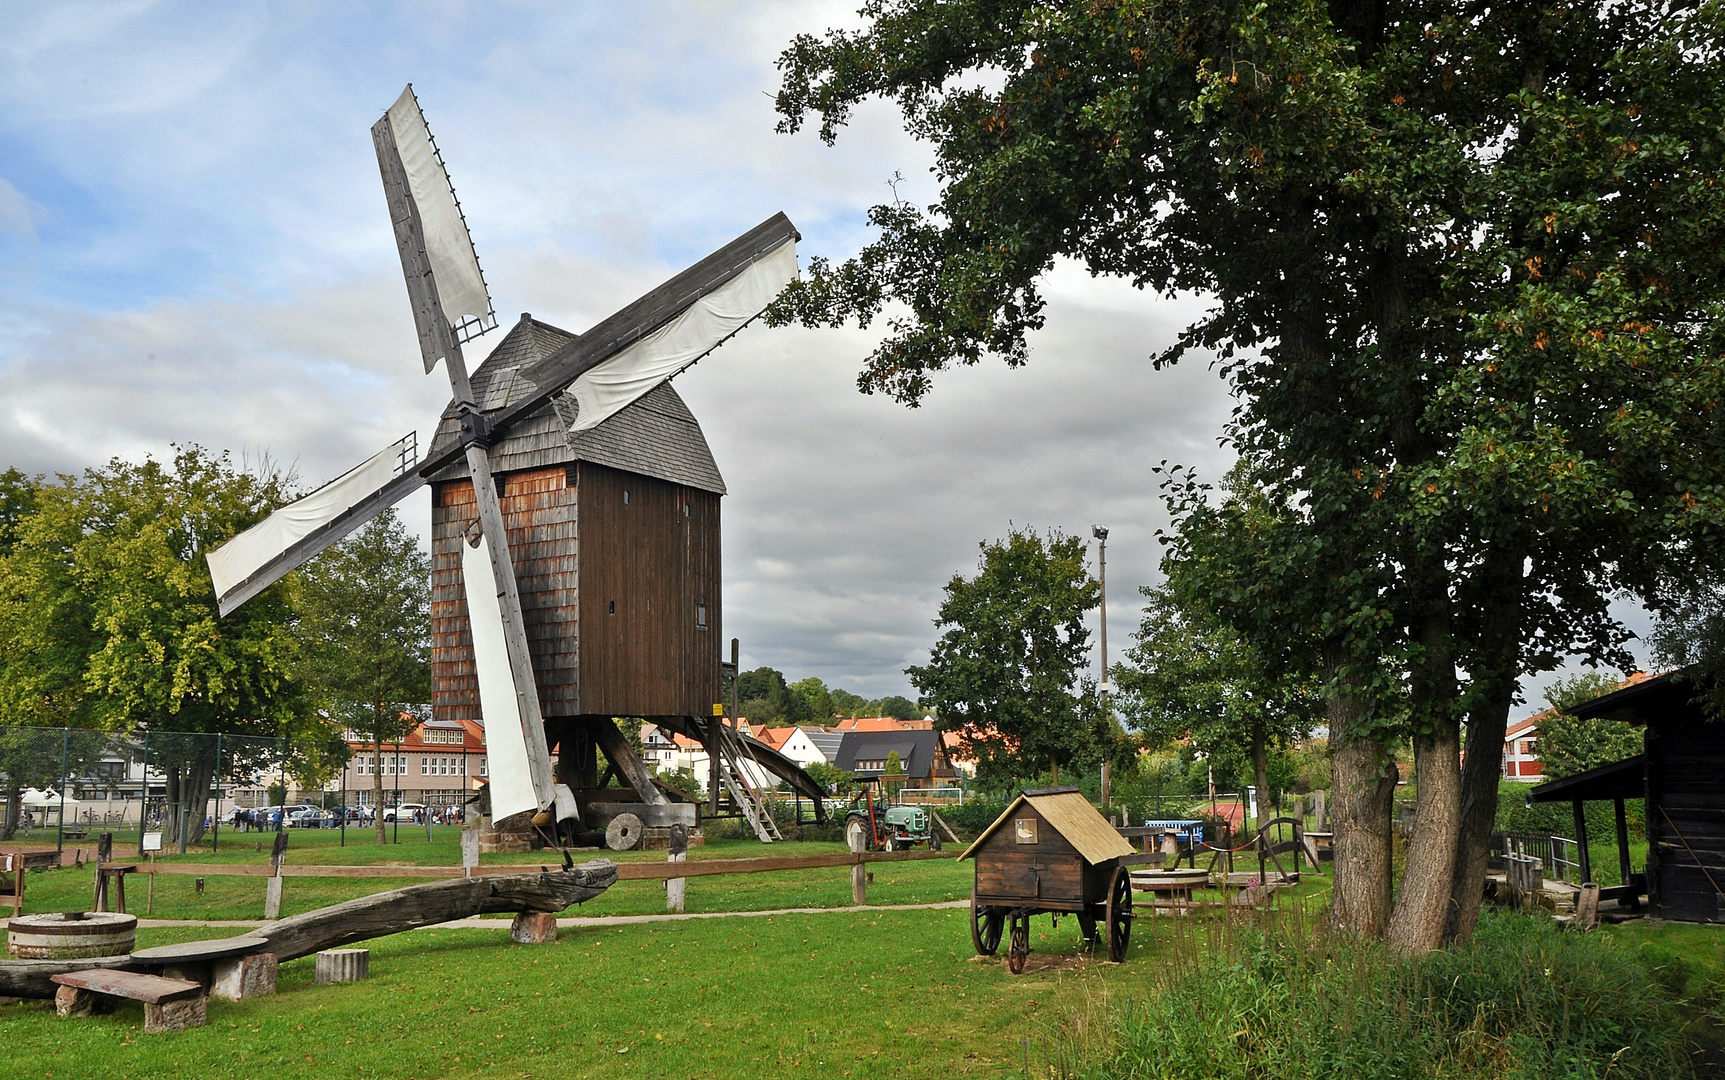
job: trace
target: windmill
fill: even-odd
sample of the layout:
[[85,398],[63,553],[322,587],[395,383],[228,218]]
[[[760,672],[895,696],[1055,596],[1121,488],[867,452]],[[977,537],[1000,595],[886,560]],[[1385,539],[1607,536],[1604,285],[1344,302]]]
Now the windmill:
[[[462,347],[499,326],[462,211],[411,85],[371,129],[426,374],[443,362],[453,398],[423,460],[412,434],[209,552],[207,559],[223,616],[428,482],[434,486],[434,555],[449,571],[434,574],[434,693],[438,708],[476,708],[485,722],[492,819],[546,815],[602,826],[627,810],[649,825],[694,824],[694,807],[670,801],[611,720],[616,716],[647,718],[704,743],[714,768],[709,803],[716,812],[722,789],[764,840],[778,835],[741,760],[748,757],[820,803],[820,789],[795,763],[725,727],[718,704],[717,499],[713,484],[675,471],[712,463],[699,429],[667,382],[744,327],[795,277],[795,228],[784,214],[775,215],[578,336],[523,316],[470,379]],[[520,499],[508,486],[523,475],[572,494],[559,500],[528,491],[527,505],[550,508],[509,530],[503,503]],[[639,801],[593,802],[612,770],[633,789]],[[678,674],[668,691],[664,678],[617,679],[630,671]],[[594,778],[596,744],[611,763],[607,776]],[[590,662],[565,663],[591,641]],[[616,448],[632,434],[633,458]],[[529,462],[516,451],[525,446],[541,452]],[[561,746],[555,775],[550,746]],[[549,726],[542,702],[556,706]]]

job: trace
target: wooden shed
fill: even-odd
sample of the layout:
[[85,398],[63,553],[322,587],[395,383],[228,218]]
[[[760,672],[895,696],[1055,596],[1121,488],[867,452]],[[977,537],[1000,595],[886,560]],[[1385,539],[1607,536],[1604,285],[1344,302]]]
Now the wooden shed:
[[1028,950],[1028,917],[1040,912],[1077,914],[1086,939],[1095,940],[1098,923],[1108,925],[1111,956],[1117,961],[1124,959],[1131,921],[1131,883],[1125,860],[1135,855],[1132,845],[1095,809],[1077,788],[1064,787],[1023,791],[959,858],[975,860],[973,895],[973,940],[982,955],[992,954],[998,946],[1004,924],[1012,920],[1014,971],[1022,967],[1021,947]]
[[[1574,711],[1577,717],[1625,722],[1643,727],[1644,753],[1534,788],[1528,797],[1535,802],[1568,802],[1573,804],[1582,880],[1592,880],[1583,803],[1590,801],[1613,801],[1619,866],[1625,885],[1600,890],[1601,899],[1616,899],[1631,904],[1644,892],[1652,917],[1695,922],[1725,922],[1725,794],[1725,725],[1710,722],[1697,700],[1699,690],[1690,672],[1678,671],[1648,679],[1588,702]],[[1636,873],[1631,865],[1625,802],[1637,798],[1644,800],[1648,853],[1643,873]]]
[[[594,798],[617,801],[596,766],[595,745],[604,752],[613,771],[636,791],[627,808],[652,825],[695,822],[692,806],[670,808],[612,718],[642,718],[710,745],[724,735],[713,718],[721,698],[720,500],[726,488],[699,423],[670,384],[664,383],[593,429],[576,433],[574,398],[561,394],[490,448],[547,734],[558,760],[557,779],[571,788],[588,823],[603,825],[609,813],[586,813]],[[432,477],[432,711],[436,720],[474,720],[480,717],[478,686],[462,580],[460,545],[478,537],[476,496],[461,464]],[[470,376],[475,401],[486,415],[496,414],[534,389],[523,372],[576,336],[524,314]],[[750,746],[748,753],[808,795],[820,791],[795,764]],[[459,420],[452,408],[441,419],[431,454],[458,441]]]

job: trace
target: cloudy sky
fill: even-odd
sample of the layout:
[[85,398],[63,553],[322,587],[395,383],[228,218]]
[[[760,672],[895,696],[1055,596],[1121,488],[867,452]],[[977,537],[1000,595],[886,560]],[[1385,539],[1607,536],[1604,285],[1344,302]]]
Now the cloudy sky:
[[[903,197],[929,200],[928,158],[886,107],[862,111],[836,147],[774,132],[775,57],[793,35],[851,21],[850,3],[254,3],[99,2],[7,6],[8,31],[0,41],[0,365],[6,373],[0,463],[53,473],[192,443],[295,463],[307,483],[322,483],[410,429],[425,442],[448,389],[442,374],[422,375],[368,129],[411,81],[452,171],[503,323],[522,310],[576,332],[776,211],[787,211],[804,236],[799,253],[845,257],[867,240],[864,216],[898,173]],[[1229,461],[1217,440],[1231,401],[1202,357],[1161,373],[1147,363],[1202,306],[1202,298],[1159,298],[1061,266],[1050,281],[1048,321],[1023,371],[991,363],[944,377],[920,410],[857,393],[854,378],[875,337],[863,331],[748,330],[675,383],[704,426],[731,491],[725,505],[726,632],[741,637],[745,666],[765,664],[872,696],[909,690],[902,668],[925,659],[944,582],[975,567],[978,544],[1020,524],[1087,534],[1092,523],[1109,525],[1110,647],[1117,656],[1137,618],[1136,587],[1154,580],[1162,513],[1151,468],[1165,458],[1218,477]],[[424,492],[403,511],[422,530],[430,515]]]

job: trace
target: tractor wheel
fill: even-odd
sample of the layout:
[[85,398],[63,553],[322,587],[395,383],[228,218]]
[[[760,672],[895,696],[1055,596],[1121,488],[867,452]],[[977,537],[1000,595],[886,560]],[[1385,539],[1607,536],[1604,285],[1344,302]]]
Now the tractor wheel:
[[1125,866],[1118,866],[1110,883],[1105,909],[1105,915],[1110,959],[1117,963],[1124,961],[1128,948],[1133,916],[1130,873]]
[[942,842],[940,834],[936,831],[931,830],[928,841],[929,849],[937,852],[942,850]]
[[895,832],[888,831],[885,842],[885,850],[890,852],[900,850],[902,846],[902,842]]
[[1000,944],[1005,922],[1004,914],[997,908],[981,904],[976,900],[974,885],[971,905],[973,944],[978,955],[990,956],[995,954]]
[[858,814],[847,817],[845,825],[845,838],[850,851],[858,853],[872,849],[872,840],[867,820]]
[[1030,917],[1027,913],[1013,916],[1011,927],[1008,966],[1010,971],[1015,975],[1023,972],[1030,949],[1029,938]]

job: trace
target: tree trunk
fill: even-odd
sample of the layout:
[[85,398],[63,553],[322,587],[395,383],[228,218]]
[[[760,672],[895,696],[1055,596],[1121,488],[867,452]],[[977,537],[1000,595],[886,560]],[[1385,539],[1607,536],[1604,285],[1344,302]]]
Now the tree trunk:
[[0,840],[9,841],[15,838],[21,816],[21,803],[22,787],[14,780],[6,789],[3,825],[0,823]]
[[1405,872],[1388,929],[1387,940],[1398,951],[1413,954],[1429,952],[1441,945],[1448,919],[1460,831],[1460,735],[1457,708],[1458,693],[1447,595],[1434,585],[1434,594],[1414,635],[1422,649],[1413,671],[1415,733],[1414,740],[1417,792],[1415,829],[1409,843]]
[[1335,876],[1331,916],[1334,927],[1361,939],[1382,937],[1390,915],[1392,890],[1391,810],[1397,777],[1394,763],[1381,741],[1361,729],[1366,713],[1363,693],[1346,674],[1336,676],[1325,706],[1332,734],[1332,817]]
[[1252,733],[1252,756],[1259,807],[1258,820],[1254,821],[1254,828],[1261,828],[1264,817],[1263,808],[1270,804],[1267,774],[1267,737],[1264,724],[1253,724]]
[[1524,557],[1520,551],[1488,554],[1483,580],[1486,595],[1478,650],[1480,658],[1469,703],[1467,730],[1467,756],[1461,775],[1460,836],[1445,935],[1447,941],[1466,942],[1474,932],[1481,909],[1491,833],[1495,819],[1502,768],[1502,748],[1518,682],[1522,610],[1521,597]]
[[185,788],[185,761],[176,761],[163,766],[165,802],[161,831],[164,854],[177,846],[180,833],[181,803]]
[[206,758],[200,756],[188,769],[187,797],[191,807],[186,819],[188,833],[187,842],[194,845],[200,842],[205,833],[204,819],[208,811],[216,768],[214,757]]
[[383,774],[381,766],[382,735],[381,716],[374,709],[374,753],[373,758],[374,794],[374,819],[376,842],[381,845],[387,843],[387,836],[382,812],[384,791]]

